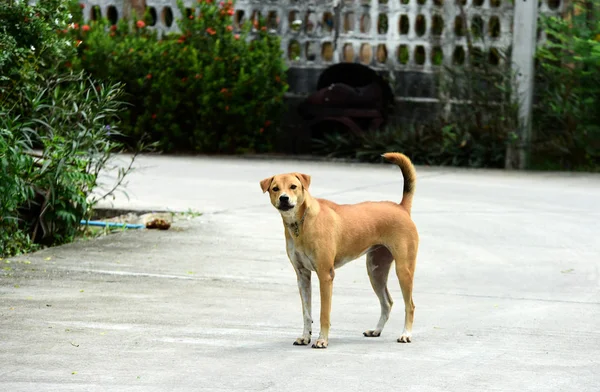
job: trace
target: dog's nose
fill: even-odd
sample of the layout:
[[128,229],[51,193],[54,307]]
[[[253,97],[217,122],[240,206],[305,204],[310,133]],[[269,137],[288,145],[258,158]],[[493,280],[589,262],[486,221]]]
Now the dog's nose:
[[279,198],[280,201],[283,202],[289,202],[289,196],[285,195],[281,195]]

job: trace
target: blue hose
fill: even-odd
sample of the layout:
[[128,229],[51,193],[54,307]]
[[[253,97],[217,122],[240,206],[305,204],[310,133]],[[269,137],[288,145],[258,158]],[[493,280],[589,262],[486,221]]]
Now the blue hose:
[[112,222],[98,221],[93,221],[81,220],[80,223],[82,225],[94,226],[112,228],[116,228],[137,229],[141,229],[145,228],[145,225],[139,224],[128,224]]

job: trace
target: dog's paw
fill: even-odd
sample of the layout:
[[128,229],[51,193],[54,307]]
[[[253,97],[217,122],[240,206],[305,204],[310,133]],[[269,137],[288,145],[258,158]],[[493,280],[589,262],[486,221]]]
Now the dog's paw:
[[400,338],[397,339],[397,342],[402,343],[410,343],[411,341],[411,336],[407,334],[403,334]]
[[379,330],[368,330],[362,333],[366,337],[378,337],[381,335],[381,331]]
[[328,343],[326,340],[322,339],[318,339],[312,346],[312,348],[322,349],[327,348],[328,344]]
[[308,345],[311,341],[311,340],[310,336],[308,337],[300,337],[294,341],[293,345],[299,345],[297,346]]

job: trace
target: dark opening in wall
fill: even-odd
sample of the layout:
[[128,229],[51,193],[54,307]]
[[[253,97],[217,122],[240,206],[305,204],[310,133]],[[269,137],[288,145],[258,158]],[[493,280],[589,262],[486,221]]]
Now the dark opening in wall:
[[415,47],[414,58],[416,64],[419,65],[424,65],[426,60],[426,56],[425,49],[423,46],[420,45]]
[[364,14],[361,16],[360,25],[360,32],[363,33],[370,33],[371,25],[371,19],[369,14]]
[[323,27],[324,31],[328,32],[332,32],[333,31],[335,27],[334,23],[334,17],[332,13],[330,12],[325,12],[323,15]]
[[465,25],[465,21],[463,17],[461,16],[456,16],[454,24],[454,31],[456,36],[460,36],[461,37],[465,35],[466,26]]
[[289,29],[292,31],[296,32],[300,31],[302,23],[302,22],[299,15],[299,11],[295,10],[293,10],[288,13],[288,19]]
[[151,26],[155,26],[157,22],[157,12],[155,8],[153,7],[149,7],[149,17],[148,24]]
[[111,24],[112,25],[116,25],[118,21],[118,12],[117,8],[113,5],[112,5],[107,8],[107,18]]
[[426,20],[424,15],[418,15],[416,19],[415,28],[417,36],[421,37],[421,36],[425,35],[427,29],[426,24]]
[[434,5],[439,7],[443,6],[444,2],[444,0],[434,0],[433,3],[434,1]]
[[409,1],[411,0],[401,0],[401,4],[409,4]]
[[312,12],[308,12],[306,16],[305,21],[305,32],[308,34],[314,33],[316,29],[317,25],[317,17],[316,13]]
[[491,7],[497,8],[498,7],[501,5],[501,0],[490,0],[490,3]]
[[345,34],[346,33],[352,32],[354,31],[355,21],[355,16],[353,12],[349,12],[344,15],[343,29]]
[[496,48],[490,48],[490,50],[488,56],[488,63],[496,66],[500,64],[501,57],[500,54],[499,50]]
[[555,10],[559,8],[561,4],[561,0],[547,0],[548,7],[553,10]]
[[257,10],[253,10],[251,15],[250,20],[252,24],[254,30],[258,29],[261,19],[261,12]]
[[271,30],[277,30],[279,26],[279,19],[277,13],[277,11],[268,11],[266,23],[266,27]]
[[102,16],[102,12],[100,6],[96,5],[94,7],[93,5],[90,11],[90,19],[94,21],[98,21],[101,20]]
[[398,62],[401,64],[408,64],[410,57],[409,49],[407,45],[403,44],[398,47],[398,54],[397,52]]
[[161,14],[161,18],[163,25],[169,28],[172,26],[174,19],[173,13],[171,7],[168,7],[168,6],[163,8]]
[[319,54],[318,44],[314,42],[306,42],[305,46],[306,60],[312,62],[316,61],[317,60],[318,52]]
[[500,36],[501,30],[500,20],[499,20],[498,16],[492,16],[490,19],[488,27],[489,27],[489,35],[493,38],[497,38]]
[[295,40],[293,40],[289,42],[288,47],[288,59],[292,61],[296,61],[300,60],[301,51],[301,47],[299,42]]
[[478,39],[483,37],[484,26],[484,22],[481,16],[477,15],[476,15],[472,17],[471,26],[471,32],[474,38]]
[[402,35],[407,35],[409,31],[410,27],[408,15],[404,14],[400,16],[399,25],[399,33]]
[[481,7],[483,5],[484,1],[485,0],[473,0],[473,5],[477,7]]
[[444,20],[442,16],[440,15],[433,15],[432,20],[432,24],[431,31],[433,36],[441,36],[443,32],[444,26]]
[[471,65],[475,67],[479,67],[483,65],[484,59],[484,54],[481,48],[475,47],[473,47],[470,52],[469,54],[470,60]]
[[382,13],[380,13],[378,17],[378,34],[386,34],[388,30],[388,18],[386,14]]
[[193,10],[190,8],[185,8],[185,15],[183,15],[187,18],[191,18],[189,17],[193,16]]
[[419,5],[423,5],[425,4],[427,0],[417,0],[417,2]]
[[465,51],[463,47],[462,46],[458,46],[454,49],[452,61],[453,60],[453,65],[463,65],[465,61]]
[[443,64],[443,59],[444,57],[442,49],[440,46],[436,46],[432,48],[431,55],[431,63],[435,66],[439,66]]

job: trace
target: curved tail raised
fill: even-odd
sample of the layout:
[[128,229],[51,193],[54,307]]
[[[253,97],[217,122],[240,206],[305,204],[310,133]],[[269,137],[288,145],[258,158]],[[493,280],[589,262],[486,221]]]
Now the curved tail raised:
[[416,171],[410,159],[405,154],[394,152],[389,152],[381,155],[387,160],[399,166],[401,170],[404,179],[403,196],[400,203],[410,214],[412,206],[412,202],[415,190],[416,182]]

